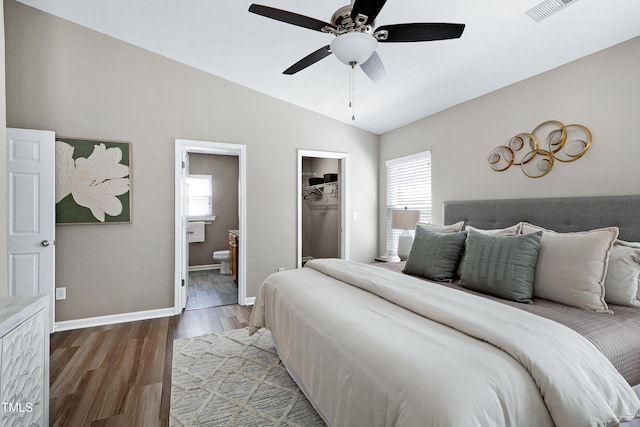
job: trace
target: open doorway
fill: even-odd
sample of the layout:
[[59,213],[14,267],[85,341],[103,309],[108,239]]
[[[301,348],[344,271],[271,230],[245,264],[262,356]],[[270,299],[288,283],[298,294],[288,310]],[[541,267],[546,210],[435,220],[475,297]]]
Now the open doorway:
[[[245,145],[186,140],[176,140],[175,167],[175,276],[174,310],[176,314],[186,308],[190,289],[190,264],[199,265],[195,270],[229,270],[229,264],[233,263],[233,272],[237,289],[236,302],[241,305],[247,305],[246,290],[246,150]],[[221,159],[226,156],[227,167],[236,164],[235,183],[226,182],[220,185],[233,186],[237,194],[234,199],[237,207],[224,214],[225,217],[236,215],[236,220],[227,221],[217,215],[217,211],[203,214],[201,218],[188,218],[189,187],[187,183],[190,172],[195,176],[206,176],[207,160]],[[207,235],[206,226],[215,225],[216,229],[210,228],[210,234],[226,236],[226,240],[222,238],[211,239],[211,250],[205,245],[191,260],[190,245],[205,243],[199,238],[194,240],[193,236],[202,232]],[[232,231],[234,236],[233,254],[214,257],[214,252],[231,250],[229,237]],[[192,170],[191,164],[192,160],[196,169]],[[202,163],[205,163],[204,170],[200,168]],[[205,308],[198,305],[193,308]]]
[[337,258],[348,259],[348,248],[349,234],[347,216],[348,185],[348,155],[344,153],[318,151],[298,150],[298,243],[297,264],[299,269],[309,260],[316,258]]
[[189,256],[188,263],[188,289],[185,310],[193,310],[216,307],[238,303],[238,287],[235,261],[231,260],[230,247],[231,236],[238,234],[239,217],[238,212],[238,182],[239,164],[237,156],[199,153],[188,153],[187,191]]

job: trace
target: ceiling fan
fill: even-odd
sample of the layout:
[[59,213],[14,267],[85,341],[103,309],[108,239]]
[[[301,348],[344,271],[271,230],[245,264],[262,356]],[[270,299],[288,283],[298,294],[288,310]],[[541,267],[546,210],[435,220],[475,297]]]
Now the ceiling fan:
[[374,21],[387,0],[352,0],[351,4],[338,9],[333,15],[330,23],[287,11],[253,3],[249,8],[249,12],[301,27],[330,34],[337,36],[331,43],[311,53],[285,70],[282,74],[293,75],[333,53],[342,62],[353,67],[358,64],[366,75],[376,82],[385,75],[385,69],[379,56],[375,51],[378,43],[417,42],[460,38],[465,28],[465,24],[447,23],[413,23],[385,25],[374,28]]

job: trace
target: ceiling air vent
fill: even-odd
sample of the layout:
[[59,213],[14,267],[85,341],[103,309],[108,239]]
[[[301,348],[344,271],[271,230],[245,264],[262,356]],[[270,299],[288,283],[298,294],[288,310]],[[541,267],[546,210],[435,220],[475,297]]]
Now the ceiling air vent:
[[547,0],[532,8],[525,13],[535,21],[539,22],[555,13],[569,5],[578,1],[579,0]]

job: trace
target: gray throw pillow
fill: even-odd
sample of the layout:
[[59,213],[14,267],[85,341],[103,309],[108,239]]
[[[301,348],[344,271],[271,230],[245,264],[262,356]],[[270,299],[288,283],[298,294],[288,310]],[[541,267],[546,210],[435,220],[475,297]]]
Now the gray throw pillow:
[[527,303],[532,303],[535,269],[541,242],[542,232],[513,236],[491,236],[472,230],[468,230],[464,260],[461,267],[461,276],[460,285],[465,288],[510,300]]
[[466,232],[444,233],[433,231],[419,224],[416,227],[416,233],[410,254],[403,270],[404,273],[421,276],[432,280],[441,281],[450,281],[454,279],[466,237]]
[[605,301],[609,304],[614,304],[633,307],[640,307],[640,244],[616,240],[610,253],[609,262],[604,285],[605,287]]

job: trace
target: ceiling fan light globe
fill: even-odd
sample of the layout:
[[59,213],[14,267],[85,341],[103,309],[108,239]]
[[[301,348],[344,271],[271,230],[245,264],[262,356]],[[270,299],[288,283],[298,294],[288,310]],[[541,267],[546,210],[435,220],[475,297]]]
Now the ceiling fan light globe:
[[356,32],[350,32],[338,36],[331,42],[330,49],[341,62],[348,65],[352,63],[362,64],[368,60],[376,49],[378,41],[371,35],[366,33]]

